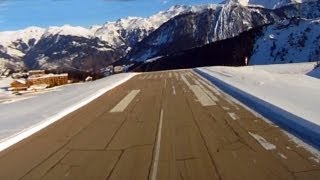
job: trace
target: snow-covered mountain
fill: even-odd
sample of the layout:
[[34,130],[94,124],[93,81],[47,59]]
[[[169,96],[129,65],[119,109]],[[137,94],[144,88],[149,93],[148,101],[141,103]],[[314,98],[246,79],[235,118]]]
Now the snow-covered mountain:
[[311,20],[309,19],[293,19],[289,20],[286,20],[276,24],[267,26],[264,28],[262,34],[257,39],[255,43],[251,58],[250,59],[250,64],[276,64],[301,62],[316,61],[320,61],[320,19]]
[[318,0],[227,0],[226,3],[230,2],[230,1],[234,3],[238,3],[244,6],[258,6],[263,7],[269,9],[274,9],[289,5],[293,4],[309,2],[316,1]]
[[46,29],[35,27],[31,27],[20,31],[4,32],[0,32],[0,67],[11,67],[15,69],[29,68],[56,69],[58,68],[85,71],[96,71],[103,67],[120,59],[128,60],[143,61],[152,57],[168,55],[183,50],[202,46],[209,43],[233,37],[238,36],[240,33],[259,26],[270,24],[294,17],[313,19],[320,17],[320,1],[306,3],[294,4],[277,9],[268,9],[242,1],[230,0],[226,4],[194,6],[174,6],[166,11],[160,12],[148,18],[130,17],[113,22],[107,23],[101,26],[97,25],[90,28],[75,27],[67,25],[60,27],[50,27]]
[[278,22],[285,19],[289,19],[293,17],[312,18],[320,17],[320,2],[313,2],[290,5],[274,10],[253,6],[242,6],[241,4],[232,2],[209,9],[194,13],[189,13],[175,17],[162,25],[155,31],[136,45],[128,54],[126,58],[127,60],[138,61],[143,61],[150,58],[172,54],[183,50],[201,46],[213,42],[237,36],[242,32],[246,31],[252,28],[274,23]]
[[90,71],[97,68],[81,68],[82,64],[89,64],[81,61],[88,59],[97,59],[94,61],[104,61],[93,64],[100,64],[107,65],[124,56],[135,44],[143,39],[165,22],[174,17],[186,13],[200,11],[211,6],[174,6],[166,11],[162,11],[148,18],[130,17],[107,23],[102,26],[93,26],[89,29],[81,27],[75,27],[68,25],[60,27],[50,27],[46,29],[35,27],[31,27],[20,31],[4,32],[0,33],[0,67],[5,65],[16,66],[16,68],[23,68],[25,65],[29,68],[55,68],[59,66],[65,66],[76,69]]
[[124,47],[129,50],[138,42],[139,42],[146,37],[152,32],[162,25],[165,22],[176,16],[192,12],[198,12],[216,5],[210,5],[188,6],[177,5],[172,7],[166,11],[162,11],[150,17],[146,18],[134,17],[130,17],[118,20],[119,21],[111,22],[107,23],[97,30],[94,35],[104,41],[108,42],[108,44],[114,47]]
[[38,27],[30,27],[23,30],[16,31],[12,31],[0,32],[0,48],[3,54],[4,53],[5,53],[10,56],[15,57],[23,57],[25,52],[27,51],[37,43],[42,36],[45,31],[46,30]]

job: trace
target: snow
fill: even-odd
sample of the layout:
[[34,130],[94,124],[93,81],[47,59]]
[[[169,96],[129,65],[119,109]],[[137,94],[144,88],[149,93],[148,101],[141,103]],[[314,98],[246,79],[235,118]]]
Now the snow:
[[28,44],[29,39],[33,39],[33,37],[37,41],[41,38],[45,30],[45,29],[39,27],[35,27],[33,26],[22,30],[14,31],[8,31],[0,32],[0,44],[6,47],[7,46],[20,39],[27,44]]
[[319,55],[320,50],[319,46],[320,38],[320,19],[296,19],[292,20],[286,20],[279,23],[268,26],[264,29],[261,37],[257,38],[254,48],[253,53],[249,61],[251,65],[274,64],[293,62],[307,62],[310,60],[314,61],[319,59]]
[[288,5],[298,3],[308,2],[313,1],[317,1],[315,0],[229,0],[229,2],[236,2],[242,5],[243,6],[247,6],[258,5],[258,6],[270,9],[274,9],[282,7]]
[[76,26],[65,25],[60,27],[54,26],[52,26],[47,29],[44,34],[44,36],[59,35],[69,36],[67,35],[73,36],[84,37],[89,38],[93,36],[93,32],[89,29],[83,27],[77,26]]
[[[137,74],[131,73],[125,73],[107,77],[96,81],[86,83],[74,84],[58,87],[49,92],[37,94],[33,97],[9,103],[0,103],[0,151],[1,151],[18,142],[51,124],[79,108],[87,104],[111,89],[117,86],[135,76]],[[7,86],[10,79],[0,80],[0,87]],[[1,97],[2,91],[0,95]]]
[[156,56],[158,57],[151,58],[144,61],[145,63],[149,63],[154,62],[163,57],[164,56]]
[[16,49],[9,47],[6,49],[6,53],[12,56],[20,57],[20,58],[24,56],[25,54],[22,52]]
[[[237,99],[257,111],[263,111],[262,115],[271,120],[271,118],[277,119],[278,123],[294,133],[303,133],[298,135],[302,138],[306,138],[305,140],[315,144],[315,146],[319,146],[320,130],[320,111],[319,113],[320,101],[316,99],[320,96],[320,83],[319,79],[307,75],[314,70],[315,63],[298,63],[296,64],[273,65],[238,67],[214,67],[198,68],[197,71],[202,75],[214,82],[219,83],[221,87]],[[309,137],[312,132],[315,137]],[[298,127],[302,127],[306,129],[298,129]],[[302,132],[307,130],[310,132]],[[309,136],[307,137],[301,137],[302,136]]]
[[37,27],[33,27],[33,26],[22,30],[14,31],[8,31],[0,32],[0,45],[2,45],[7,54],[11,55],[12,56],[21,57],[25,55],[22,51],[15,49],[15,45],[13,45],[14,42],[21,41],[27,45],[30,39],[34,39],[37,43],[41,38],[45,30],[45,29]]
[[204,68],[204,70],[208,71],[216,77],[223,80],[227,83],[232,85],[246,92],[254,95],[266,101],[276,105],[294,114],[318,125],[320,125],[320,113],[318,109],[320,106],[320,101],[314,101],[314,97],[320,97],[320,80],[304,75],[313,69],[315,63],[304,63],[298,64],[274,65],[257,66],[237,67],[214,67]]
[[315,69],[314,69],[311,71],[307,73],[307,75],[312,77],[319,78],[320,80],[320,67],[319,67]]
[[12,78],[1,78],[0,76],[0,103],[2,99],[12,96],[10,92],[9,92],[6,90],[10,87],[10,83],[14,81],[13,80]]
[[138,37],[138,42],[155,30],[170,19],[176,16],[190,12],[198,12],[202,11],[206,9],[214,9],[219,5],[211,4],[207,5],[189,6],[185,6],[177,5],[172,7],[165,11],[161,11],[158,13],[147,18],[135,17],[129,17],[118,20],[114,22],[108,22],[104,24],[101,28],[97,28],[96,33],[95,31],[94,36],[99,38],[104,41],[108,42],[111,46],[118,47],[124,45],[124,38],[127,38],[122,34],[124,33],[128,34],[133,33],[139,33],[137,37]]

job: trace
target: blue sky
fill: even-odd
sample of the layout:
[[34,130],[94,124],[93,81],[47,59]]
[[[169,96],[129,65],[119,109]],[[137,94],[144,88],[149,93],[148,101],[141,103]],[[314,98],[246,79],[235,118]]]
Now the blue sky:
[[186,4],[191,5],[200,4],[217,3],[221,0],[0,0],[0,31],[21,29],[30,26],[48,27],[49,26],[60,26],[66,24],[88,27],[91,25],[102,24],[108,21],[112,21],[129,16],[136,16],[147,17],[161,10],[164,10],[176,4]]

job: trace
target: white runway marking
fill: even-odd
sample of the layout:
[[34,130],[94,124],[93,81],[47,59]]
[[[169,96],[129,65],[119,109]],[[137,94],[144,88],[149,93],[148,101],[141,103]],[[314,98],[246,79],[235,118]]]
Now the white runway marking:
[[269,142],[261,136],[260,135],[249,132],[248,132],[255,140],[259,142],[262,147],[263,145],[263,148],[267,150],[271,150],[276,149],[276,146],[273,144]]
[[202,88],[201,89],[199,85],[191,85],[188,81],[184,75],[181,75],[181,78],[183,81],[195,95],[197,99],[198,99],[202,106],[212,106],[217,104],[210,98],[208,94],[206,94]]
[[156,180],[157,176],[158,165],[159,161],[160,150],[162,129],[163,115],[163,109],[161,109],[160,120],[158,128],[157,137],[157,139],[155,149],[155,154],[152,168],[150,180]]
[[179,75],[176,71],[174,74],[177,80],[179,80]]
[[193,79],[197,85],[199,85],[202,90],[214,101],[217,102],[219,101],[217,97],[211,92],[204,87],[197,79]]
[[147,76],[144,76],[140,79],[144,80],[146,77]]
[[203,84],[217,95],[221,95],[219,91],[211,85],[200,78],[197,80]]
[[164,87],[166,90],[166,86],[167,82],[165,78],[165,82]]
[[233,120],[237,120],[240,119],[237,115],[237,114],[232,112],[228,112],[228,114]]
[[203,107],[204,106],[212,106],[217,104],[197,85],[191,85],[190,89],[191,89]]
[[119,112],[123,112],[136,96],[140,91],[141,90],[133,90],[125,97],[111,110],[109,111],[112,113]]
[[172,73],[170,72],[169,74],[169,78],[172,78]]
[[228,107],[223,107],[225,106],[221,107],[225,110],[230,110],[230,108]]
[[176,95],[176,92],[175,87],[176,86],[172,85],[173,93],[173,95]]
[[191,88],[191,86],[187,79],[186,79],[184,75],[181,75],[181,78],[188,87]]

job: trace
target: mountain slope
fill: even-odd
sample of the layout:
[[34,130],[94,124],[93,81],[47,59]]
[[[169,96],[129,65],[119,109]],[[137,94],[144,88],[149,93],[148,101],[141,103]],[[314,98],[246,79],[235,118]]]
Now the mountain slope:
[[309,2],[315,1],[317,0],[234,0],[232,1],[237,1],[241,4],[246,6],[257,5],[258,5],[262,7],[270,9],[274,9],[289,5],[293,4]]
[[97,38],[88,38],[76,36],[55,34],[57,35],[51,35],[41,39],[30,51],[28,51],[23,59],[27,67],[31,69],[42,69],[53,70],[57,69],[66,70],[74,70],[96,72],[102,67],[104,67],[113,62],[119,57],[119,52],[109,46],[104,42]]
[[261,36],[257,38],[255,45],[254,50],[250,59],[250,64],[274,64],[294,62],[320,61],[320,19],[313,20],[303,19],[290,19],[277,24],[265,27]]
[[257,37],[261,36],[262,31],[264,27],[258,27],[242,33],[235,37],[210,43],[206,45],[182,51],[152,60],[148,60],[144,62],[137,62],[133,70],[138,72],[177,69],[193,68],[197,67],[222,65],[223,66],[240,66],[245,65],[245,59],[250,56],[253,50],[255,42]]
[[269,10],[261,8],[254,8],[242,6],[238,4],[227,4],[229,5],[220,6],[198,13],[191,13],[179,16],[167,22],[149,36],[135,46],[135,48],[125,58],[136,61],[143,61],[150,58],[169,54],[194,47],[201,46],[215,41],[233,37],[238,35],[240,33],[254,27],[277,21],[285,17],[281,17]]
[[31,27],[24,30],[13,32],[4,32],[0,33],[0,68],[7,67],[15,69],[34,68],[67,70],[92,71],[96,72],[100,69],[120,59],[124,60],[143,61],[153,57],[170,55],[184,50],[202,46],[210,43],[238,36],[241,33],[253,28],[278,22],[292,17],[314,19],[320,17],[320,1],[306,3],[294,4],[277,9],[267,9],[260,6],[244,5],[245,1],[239,2],[232,0],[223,5],[185,6],[175,6],[166,11],[161,12],[148,18],[130,17],[113,22],[107,23],[102,26],[94,26],[89,29],[69,26],[53,27],[46,29]]
[[192,68],[206,66],[214,66],[218,65],[229,66],[243,66],[247,57],[250,65],[273,64],[295,63],[313,61],[320,61],[320,18],[315,20],[305,19],[294,18],[274,24],[266,25],[254,28],[248,31],[246,31],[235,37],[215,42],[199,47],[186,50],[142,62],[138,62],[133,71],[153,71],[162,70]]
[[68,69],[71,68],[83,71],[89,71],[96,70],[109,64],[122,57],[138,42],[148,35],[163,23],[174,16],[188,12],[196,11],[207,6],[176,6],[148,18],[129,17],[125,19],[121,19],[115,22],[109,22],[102,26],[94,26],[89,29],[81,27],[75,27],[67,25],[60,27],[50,27],[46,29],[35,27],[31,27],[20,31],[4,32],[0,33],[0,67],[10,67],[14,69],[33,68],[53,69],[59,67]]
[[240,33],[248,30],[254,27],[265,25],[294,17],[313,18],[320,17],[320,1],[308,3],[298,4],[288,6],[278,9],[273,10],[257,7],[243,6],[238,3],[230,3],[200,12],[194,13],[190,13],[178,16],[165,23],[143,40],[136,45],[134,49],[130,51],[125,59],[133,61],[143,61],[147,59],[159,56],[163,56],[195,47],[202,46],[208,43],[233,37],[237,36]]

